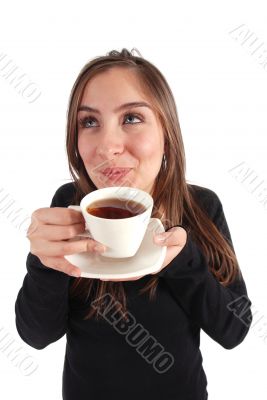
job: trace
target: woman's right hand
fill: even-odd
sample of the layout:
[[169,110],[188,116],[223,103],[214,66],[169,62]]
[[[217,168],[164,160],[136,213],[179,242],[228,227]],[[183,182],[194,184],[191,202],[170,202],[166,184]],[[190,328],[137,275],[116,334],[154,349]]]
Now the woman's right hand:
[[[85,229],[85,222],[82,214],[78,211],[68,208],[55,207],[51,208],[41,208],[34,211],[31,217],[31,223],[27,232],[27,237],[31,243],[30,252],[38,257],[43,264],[48,267],[76,277],[80,277],[80,269],[68,262],[63,256],[83,252],[90,252],[98,254],[105,251],[105,246],[92,239],[82,239],[77,241],[69,242],[66,240],[73,238],[77,235],[83,233]],[[97,243],[103,250],[94,250]]]

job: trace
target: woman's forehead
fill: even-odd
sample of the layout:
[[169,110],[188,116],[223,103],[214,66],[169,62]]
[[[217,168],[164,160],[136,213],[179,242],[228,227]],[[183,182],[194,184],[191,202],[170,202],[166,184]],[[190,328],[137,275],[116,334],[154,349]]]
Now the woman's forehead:
[[150,102],[149,97],[145,92],[145,91],[140,78],[132,71],[122,68],[111,68],[111,69],[97,74],[86,83],[83,92],[82,100],[93,101],[101,100],[107,97],[111,100],[120,98],[121,102],[118,99],[118,103],[134,101],[145,101]]

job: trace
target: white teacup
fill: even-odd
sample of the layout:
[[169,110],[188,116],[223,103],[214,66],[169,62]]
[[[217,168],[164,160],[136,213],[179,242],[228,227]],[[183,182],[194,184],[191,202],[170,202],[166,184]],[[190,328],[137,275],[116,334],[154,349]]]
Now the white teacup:
[[[95,240],[105,245],[107,250],[100,254],[103,256],[117,258],[131,257],[135,255],[141,244],[149,223],[154,203],[153,198],[146,192],[137,188],[131,187],[106,187],[94,191],[86,195],[81,201],[79,206],[70,206],[68,207],[82,212],[86,223],[87,233],[79,236],[90,236]],[[145,207],[145,211],[140,214],[128,218],[114,219],[102,218],[88,213],[87,208],[96,201],[104,199],[113,199],[115,198],[121,200],[125,199],[130,202],[125,204],[130,212],[131,208],[130,200],[139,203]]]

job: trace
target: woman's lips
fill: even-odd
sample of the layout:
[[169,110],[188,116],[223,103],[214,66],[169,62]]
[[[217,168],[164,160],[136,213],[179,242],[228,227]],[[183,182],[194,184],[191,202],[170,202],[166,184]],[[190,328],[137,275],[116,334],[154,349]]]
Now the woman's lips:
[[125,177],[131,170],[133,168],[106,168],[102,173],[108,180],[113,182],[118,180],[118,181]]

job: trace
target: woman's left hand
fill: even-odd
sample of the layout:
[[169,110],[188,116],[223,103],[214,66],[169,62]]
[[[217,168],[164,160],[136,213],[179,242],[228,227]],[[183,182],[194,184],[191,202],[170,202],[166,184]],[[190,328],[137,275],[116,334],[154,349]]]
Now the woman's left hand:
[[[167,246],[167,249],[165,259],[160,269],[152,274],[157,274],[169,264],[181,251],[185,245],[187,241],[187,233],[185,229],[181,227],[172,227],[166,232],[160,234],[154,235],[154,243],[161,246]],[[144,275],[139,276],[126,279],[100,279],[103,281],[130,281],[137,280],[143,277]],[[164,240],[159,240],[161,238]]]

